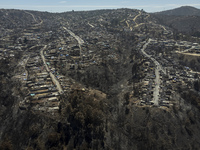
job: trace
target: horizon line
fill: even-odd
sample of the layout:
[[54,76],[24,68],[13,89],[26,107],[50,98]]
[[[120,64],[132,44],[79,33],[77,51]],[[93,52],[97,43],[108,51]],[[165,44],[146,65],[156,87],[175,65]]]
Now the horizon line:
[[[33,6],[26,5],[4,5],[0,6],[0,7],[4,7],[4,8],[1,8],[0,9],[9,9],[24,10],[37,11],[55,13],[55,12],[59,13],[71,11],[71,10],[64,11],[60,11],[44,10],[39,10],[37,9],[46,8],[70,8],[75,11],[91,11],[93,10],[110,9],[143,9],[147,12],[155,12],[162,11],[166,10],[166,8],[168,8],[168,10],[185,6],[189,6],[194,7],[198,9],[200,9],[196,7],[200,7],[200,4],[186,4],[182,5],[174,4],[170,4],[162,6],[160,5],[145,5],[131,6],[127,6],[109,5],[74,5],[66,5],[62,6],[58,5],[31,5]],[[146,11],[145,8],[163,8],[164,10],[150,11]],[[80,9],[76,10],[75,8],[82,8],[82,10]],[[86,10],[84,8],[88,8],[90,8]],[[94,9],[90,9],[91,8],[95,8]],[[168,7],[172,7],[170,8],[169,9]],[[32,8],[34,9],[31,9]]]

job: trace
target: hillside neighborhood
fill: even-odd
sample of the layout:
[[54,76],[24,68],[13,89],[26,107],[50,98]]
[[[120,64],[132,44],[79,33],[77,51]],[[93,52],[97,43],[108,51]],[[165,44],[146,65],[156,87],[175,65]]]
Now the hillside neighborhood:
[[[3,124],[0,128],[0,148],[9,145],[9,141],[13,141],[13,145],[24,140],[20,137],[17,141],[4,131],[13,118],[17,128],[24,126],[24,133],[31,138],[22,144],[25,150],[27,145],[33,149],[51,149],[82,149],[105,149],[147,149],[145,139],[150,149],[173,149],[172,143],[176,143],[175,149],[198,149],[199,144],[194,145],[198,140],[199,111],[200,105],[199,95],[200,87],[200,37],[179,31],[172,25],[168,27],[168,22],[164,23],[158,17],[166,14],[148,13],[143,10],[131,9],[102,10],[90,11],[74,11],[63,13],[53,13],[19,10],[8,10],[0,9],[0,15],[2,19],[0,23],[0,39],[1,91],[0,120]],[[186,147],[180,144],[190,138],[192,139]],[[18,129],[10,126],[7,130],[13,130],[18,136]],[[160,140],[160,144],[154,146],[156,140]],[[10,121],[2,122],[8,117]],[[36,121],[39,117],[41,124]],[[19,122],[16,117],[22,118]],[[52,122],[52,126],[46,122]],[[12,103],[7,101],[13,99]]]

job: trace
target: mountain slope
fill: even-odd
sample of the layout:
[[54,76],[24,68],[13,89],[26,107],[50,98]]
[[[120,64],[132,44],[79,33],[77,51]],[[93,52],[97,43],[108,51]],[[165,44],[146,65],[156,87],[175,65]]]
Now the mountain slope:
[[154,17],[158,19],[159,23],[170,27],[179,32],[183,32],[185,34],[191,34],[194,36],[200,36],[200,10],[196,8],[188,6],[185,6],[171,10],[163,11],[164,12],[159,12],[152,14]]
[[[195,92],[193,88],[193,76],[187,64],[197,68],[193,71],[200,71],[199,60],[183,62],[183,58],[176,54],[176,48],[181,46],[182,41],[174,40],[174,35],[171,29],[156,22],[153,16],[143,11],[131,9],[119,9],[117,10],[104,10],[77,12],[56,13],[10,10],[2,10],[1,16],[5,16],[0,25],[2,29],[0,39],[0,138],[0,150],[12,150],[16,149],[39,150],[64,150],[68,149],[81,150],[127,150],[160,149],[164,150],[171,149],[199,149],[200,145],[199,139],[200,131],[200,104],[199,95],[200,84],[199,75],[196,73]],[[55,82],[55,77],[64,90],[64,94],[59,94]],[[170,75],[169,78],[163,69],[167,70]],[[156,98],[160,106],[154,105]],[[192,46],[193,42],[188,44]]]
[[187,6],[183,6],[175,9],[159,12],[155,13],[157,14],[162,15],[167,15],[182,16],[200,16],[200,9],[194,8],[196,7]]

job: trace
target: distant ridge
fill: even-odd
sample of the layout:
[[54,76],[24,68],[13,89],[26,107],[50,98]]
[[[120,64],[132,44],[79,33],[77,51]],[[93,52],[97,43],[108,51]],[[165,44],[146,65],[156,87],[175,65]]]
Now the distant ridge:
[[200,9],[194,8],[196,7],[187,6],[184,6],[170,10],[159,12],[158,12],[154,14],[167,15],[182,16],[200,16]]
[[151,15],[158,19],[159,23],[170,27],[180,32],[186,33],[195,36],[200,37],[200,9],[194,8],[196,7],[186,6],[184,6],[174,9],[160,12],[154,13]]

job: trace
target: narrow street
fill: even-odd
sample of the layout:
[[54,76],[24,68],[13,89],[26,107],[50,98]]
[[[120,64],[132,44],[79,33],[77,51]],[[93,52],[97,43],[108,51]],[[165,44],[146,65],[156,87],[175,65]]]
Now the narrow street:
[[156,75],[155,82],[155,86],[153,94],[153,101],[154,105],[158,106],[159,105],[159,101],[160,93],[159,95],[160,84],[161,82],[160,75],[159,71],[161,71],[165,74],[166,74],[165,70],[162,68],[158,61],[155,60],[152,56],[147,54],[144,50],[146,49],[148,45],[152,40],[153,39],[149,39],[148,42],[146,42],[141,50],[141,51],[143,54],[145,56],[151,59],[154,63],[156,67],[155,70],[155,77]]
[[40,54],[42,58],[44,64],[47,71],[48,72],[49,72],[51,78],[53,83],[57,86],[56,87],[60,94],[64,93],[63,92],[63,90],[59,82],[56,78],[50,71],[49,67],[47,65],[44,55],[44,50],[46,49],[47,45],[43,46],[45,47],[40,51]]
[[63,27],[66,31],[78,41],[79,45],[82,45],[84,42],[80,37],[76,35],[71,31],[69,30],[65,27]]
[[63,27],[68,33],[76,39],[79,45],[80,52],[80,56],[82,60],[82,49],[81,45],[85,43],[84,42],[80,37],[76,35],[71,31],[69,30],[65,27]]

